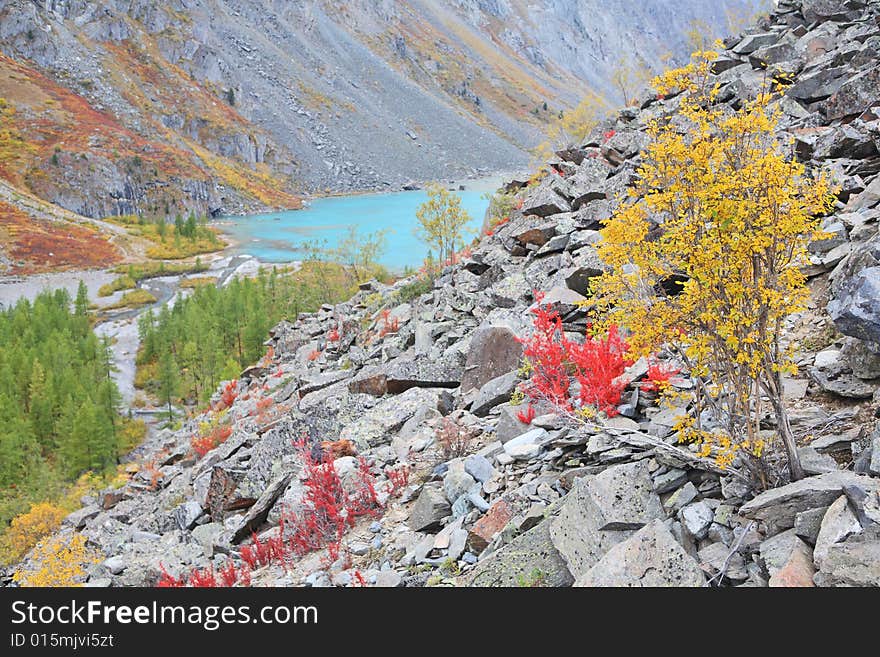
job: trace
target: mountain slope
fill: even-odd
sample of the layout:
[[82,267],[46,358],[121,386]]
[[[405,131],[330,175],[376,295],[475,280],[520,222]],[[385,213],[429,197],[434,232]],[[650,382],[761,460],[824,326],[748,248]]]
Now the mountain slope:
[[[562,313],[567,333],[586,332],[588,282],[602,270],[594,244],[614,198],[632,182],[653,121],[678,118],[683,95],[646,93],[644,106],[623,108],[557,163],[557,173],[521,191],[522,205],[420,295],[413,294],[412,281],[367,285],[350,301],[280,322],[270,333],[268,356],[217,391],[214,407],[147,442],[145,466],[120,489],[109,489],[65,520],[65,535],[79,530],[107,559],[87,573],[92,586],[164,584],[211,583],[222,569],[241,585],[414,586],[460,583],[476,586],[661,585],[880,586],[880,429],[875,418],[880,394],[880,122],[880,5],[862,1],[790,0],[767,22],[720,54],[711,82],[719,84],[719,102],[734,110],[758,94],[768,73],[783,82],[774,101],[780,112],[779,137],[811,171],[825,170],[837,185],[835,207],[822,225],[834,238],[811,243],[809,267],[814,302],[786,328],[802,372],[786,381],[786,402],[809,477],[789,484],[775,459],[768,458],[764,493],[735,464],[723,470],[674,438],[675,415],[704,413],[691,399],[696,376],[671,379],[676,407],[668,409],[646,385],[648,363],[626,370],[632,378],[614,419],[578,422],[539,403],[536,416],[525,403],[514,407],[513,393],[522,378],[520,337],[529,336],[536,289]],[[301,521],[325,515],[314,510],[315,453],[333,462],[323,473],[344,501],[355,499],[365,482],[373,485],[369,508],[377,517],[352,516],[355,525],[320,537],[340,550],[305,556],[295,550]],[[199,455],[192,444],[222,422],[225,434],[209,452]],[[312,450],[296,449],[301,438]]]
[[[755,0],[620,3],[562,0],[536,5],[514,0],[307,2],[254,2],[250,0],[175,0],[171,2],[104,0],[100,2],[7,0],[0,7],[0,97],[9,97],[27,137],[38,149],[18,168],[28,187],[43,198],[88,216],[135,212],[172,215],[181,208],[229,212],[296,205],[295,193],[397,187],[409,181],[459,177],[481,171],[509,170],[524,165],[547,120],[591,89],[616,99],[609,77],[622,49],[640,61],[656,62],[664,51],[679,56],[685,51],[685,34],[695,19],[717,34],[727,31],[726,8],[740,14],[753,12]],[[92,136],[94,118],[120,138]],[[33,106],[42,94],[62,107]],[[74,97],[83,109],[81,125],[71,107]],[[98,158],[91,165],[79,164],[82,154]],[[56,147],[62,167],[51,168]]]

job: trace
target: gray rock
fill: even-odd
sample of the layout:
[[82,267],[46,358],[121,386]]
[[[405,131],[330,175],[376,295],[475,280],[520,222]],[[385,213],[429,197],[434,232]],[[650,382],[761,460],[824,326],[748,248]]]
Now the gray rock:
[[876,492],[880,487],[880,480],[856,474],[852,472],[839,470],[803,479],[762,493],[741,507],[742,515],[765,522],[771,532],[792,528],[797,514],[810,509],[829,505],[843,493],[843,486],[854,485],[867,491]]
[[395,588],[403,586],[403,578],[401,574],[394,570],[381,570],[376,576],[375,586],[382,588]]
[[805,473],[809,475],[816,475],[834,471],[838,469],[837,463],[834,458],[826,454],[820,454],[817,450],[810,446],[798,448],[798,455]]
[[721,582],[717,580],[713,583],[724,583],[723,579],[738,582],[745,581],[749,576],[744,559],[738,552],[732,552],[725,544],[715,542],[698,551],[698,559],[702,570],[713,578],[723,571],[724,575]]
[[742,41],[732,48],[733,52],[740,55],[747,55],[755,51],[760,48],[776,44],[779,40],[779,34],[772,32],[764,33],[747,35]]
[[771,577],[788,563],[794,550],[810,549],[796,534],[794,529],[790,529],[769,538],[761,543],[759,547],[759,559],[765,569]]
[[174,512],[175,518],[180,529],[184,530],[191,529],[202,514],[203,510],[200,504],[194,500],[190,500],[177,507]]
[[862,528],[857,518],[850,508],[846,495],[842,495],[829,506],[822,520],[815,544],[814,557],[815,564],[821,569],[831,547],[835,544],[845,541],[849,536],[860,533]]
[[664,473],[653,478],[655,490],[656,493],[661,494],[674,490],[686,484],[688,480],[686,470],[675,468],[671,468]]
[[433,359],[425,356],[417,356],[412,358],[403,357],[388,363],[385,367],[387,392],[393,395],[398,395],[412,388],[454,388],[459,386],[463,376],[461,363],[454,358]]
[[862,535],[831,546],[823,561],[823,566],[813,579],[818,586],[845,586],[876,587],[880,586],[880,540]]
[[874,475],[880,477],[880,427],[873,434],[872,442],[870,448],[871,457],[868,466],[868,471]]
[[522,355],[522,345],[516,340],[516,336],[511,329],[504,326],[487,326],[477,330],[471,339],[463,374],[461,378],[461,389],[463,393],[471,389],[479,389],[494,378],[514,371],[519,368]]
[[839,90],[846,80],[846,76],[850,72],[846,66],[832,68],[823,68],[809,75],[801,76],[796,83],[787,89],[786,94],[791,97],[809,103],[827,98]]
[[880,345],[880,267],[867,267],[860,271],[841,285],[828,305],[828,312],[839,331],[847,335]]
[[678,513],[682,523],[694,538],[698,540],[705,538],[714,519],[714,514],[712,510],[704,500],[687,505]]
[[112,574],[117,575],[123,572],[127,566],[127,562],[125,558],[117,555],[106,559],[103,563],[104,568]]
[[551,188],[549,179],[545,179],[540,185],[525,198],[522,210],[523,215],[536,215],[540,217],[546,217],[557,214],[571,211],[571,206],[568,200],[562,197]]
[[699,493],[693,483],[688,481],[687,483],[676,491],[665,500],[664,506],[668,512],[675,513],[688,504],[695,500]]
[[543,441],[547,439],[548,433],[545,429],[539,428],[535,428],[512,439],[503,444],[504,451],[510,458],[521,460],[527,460],[537,457],[541,452],[543,448]]
[[825,390],[839,396],[856,399],[865,399],[871,397],[875,389],[875,385],[864,381],[854,375],[851,367],[843,357],[842,351],[835,349],[826,349],[816,355],[814,367],[809,368],[810,377]]
[[430,486],[424,486],[413,507],[407,525],[415,531],[426,531],[440,527],[440,521],[451,514],[451,506],[443,492],[437,488]]
[[527,404],[522,404],[517,406],[503,405],[501,409],[497,425],[495,431],[495,436],[501,443],[505,443],[518,436],[531,430],[531,426],[523,422],[518,418],[518,414],[527,412]]
[[490,380],[481,387],[472,404],[470,409],[473,414],[478,417],[482,417],[488,414],[493,409],[499,405],[509,401],[519,382],[519,378],[516,371],[512,371]]
[[217,545],[224,533],[224,526],[220,523],[213,522],[200,525],[195,527],[190,534],[193,540],[201,546],[207,555],[213,554],[214,545]]
[[568,564],[569,571],[577,577],[588,570],[614,545],[628,538],[636,530],[655,519],[665,517],[659,499],[654,491],[645,461],[613,466],[596,475],[576,479],[574,487],[562,501],[559,513],[550,523],[550,533],[554,544]]
[[463,462],[459,460],[455,460],[450,462],[448,470],[444,477],[443,484],[443,489],[447,499],[451,502],[454,502],[467,493],[476,486],[476,481],[471,475],[467,473]]
[[543,586],[554,587],[572,586],[574,579],[565,562],[550,539],[549,522],[545,521],[526,532],[516,537],[509,543],[486,558],[482,559],[474,569],[462,578],[465,586],[479,586],[516,587],[538,583]]
[[465,550],[468,537],[468,531],[461,529],[456,529],[450,535],[448,551],[448,559],[457,560],[461,557]]
[[837,119],[861,113],[868,107],[880,101],[880,70],[875,66],[850,78],[839,87],[834,94],[825,104],[826,117],[830,120]]
[[490,480],[495,475],[495,470],[490,461],[482,455],[475,455],[470,456],[465,459],[464,464],[465,471],[477,481],[484,483]]
[[797,536],[812,545],[815,545],[824,516],[828,507],[819,507],[801,512],[796,515],[794,529]]
[[65,517],[64,524],[68,525],[76,529],[82,529],[88,521],[98,516],[102,509],[96,505],[93,504],[77,510]]
[[575,586],[658,587],[700,587],[706,582],[702,572],[692,557],[685,552],[661,520],[654,520],[627,539],[611,547],[604,556],[575,582]]

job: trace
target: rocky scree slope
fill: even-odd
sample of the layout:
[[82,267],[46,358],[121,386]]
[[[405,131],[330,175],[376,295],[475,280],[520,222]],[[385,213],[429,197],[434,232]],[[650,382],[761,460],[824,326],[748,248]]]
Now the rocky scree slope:
[[[567,586],[724,585],[747,586],[880,585],[880,430],[875,419],[880,398],[880,157],[879,8],[876,2],[782,2],[770,21],[730,44],[714,65],[725,101],[736,107],[755,94],[766,75],[793,78],[780,98],[783,135],[793,137],[796,156],[833,174],[839,186],[837,206],[824,225],[835,237],[811,246],[814,308],[791,320],[788,336],[799,341],[798,358],[806,375],[786,382],[787,404],[808,478],[758,493],[732,471],[721,471],[674,440],[674,416],[693,409],[658,407],[653,396],[632,383],[617,417],[592,425],[573,425],[553,413],[523,422],[510,398],[518,382],[522,346],[515,337],[529,334],[534,289],[561,312],[566,330],[583,332],[586,319],[580,307],[590,278],[602,270],[594,249],[600,223],[612,210],[612,199],[633,177],[650,119],[676,110],[677,97],[660,100],[648,92],[553,163],[560,172],[523,191],[524,205],[457,264],[447,268],[426,295],[401,303],[405,281],[389,286],[369,283],[350,301],[281,323],[272,330],[269,355],[225,390],[231,434],[223,444],[197,459],[190,445],[201,417],[154,437],[152,462],[121,489],[106,491],[67,519],[65,532],[81,531],[105,559],[90,570],[88,586],[154,584],[166,569],[172,576],[240,560],[253,531],[264,541],[280,532],[279,518],[304,508],[303,458],[292,443],[305,435],[312,441],[346,440],[371,466],[384,516],[360,519],[345,536],[343,555],[334,561],[322,553],[258,567],[250,576],[253,585],[374,585]],[[344,485],[357,486],[357,459],[342,453],[332,462]],[[411,472],[400,497],[389,497],[385,480],[405,463]],[[444,455],[437,440],[452,436],[462,452]],[[636,383],[648,367],[640,361],[628,373]],[[672,383],[685,393],[693,382],[684,377]]]
[[398,188],[407,183],[518,169],[528,161],[528,150],[539,141],[543,126],[560,108],[576,104],[586,88],[613,95],[609,77],[619,51],[652,63],[664,52],[683,56],[689,23],[694,18],[718,34],[726,31],[728,9],[747,15],[756,9],[752,0],[629,3],[553,2],[538,8],[504,0],[492,2],[259,2],[236,0],[178,0],[161,4],[149,1],[8,0],[0,10],[0,92],[17,110],[23,131],[41,149],[24,165],[23,182],[41,197],[90,217],[135,212],[175,214],[181,207],[232,213],[262,208],[295,206],[296,201],[282,193]]

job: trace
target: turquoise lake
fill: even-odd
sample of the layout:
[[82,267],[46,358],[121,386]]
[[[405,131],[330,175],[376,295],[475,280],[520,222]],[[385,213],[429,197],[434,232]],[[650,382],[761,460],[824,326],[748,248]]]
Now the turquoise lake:
[[[325,248],[332,248],[346,235],[349,226],[356,226],[361,236],[386,228],[386,250],[379,261],[393,272],[400,272],[407,266],[418,268],[422,263],[429,249],[414,234],[417,225],[416,210],[427,198],[427,192],[421,191],[361,194],[314,199],[302,210],[243,216],[226,216],[217,220],[216,226],[233,239],[236,245],[231,249],[233,253],[252,255],[265,262],[288,262],[303,259],[305,244],[326,241]],[[478,235],[489,202],[483,195],[497,187],[497,182],[477,181],[466,185],[466,190],[453,192],[461,198],[461,204],[471,217],[465,237],[466,243]]]

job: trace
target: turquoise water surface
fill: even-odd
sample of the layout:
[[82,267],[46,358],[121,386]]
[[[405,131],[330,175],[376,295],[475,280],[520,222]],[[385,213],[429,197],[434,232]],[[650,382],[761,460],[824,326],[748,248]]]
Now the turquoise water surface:
[[[265,262],[287,262],[302,259],[305,254],[304,245],[326,240],[326,248],[332,248],[347,234],[348,226],[356,226],[361,236],[386,228],[386,250],[379,261],[392,271],[399,272],[408,266],[416,268],[422,264],[429,249],[413,234],[417,225],[416,210],[428,197],[425,191],[362,194],[314,199],[305,209],[246,216],[230,216],[219,219],[216,226],[235,240],[234,253],[252,255]],[[472,216],[465,237],[467,244],[478,234],[489,202],[483,195],[494,188],[491,184],[473,183],[467,190],[454,192],[461,198],[462,207]]]

